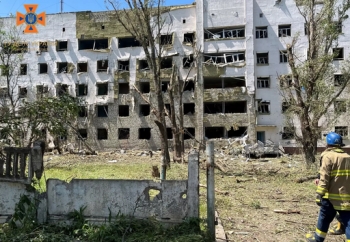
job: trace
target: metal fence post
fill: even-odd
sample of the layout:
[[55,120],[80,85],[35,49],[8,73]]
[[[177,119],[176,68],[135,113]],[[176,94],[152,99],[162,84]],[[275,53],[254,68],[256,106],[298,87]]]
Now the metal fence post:
[[207,179],[207,221],[209,237],[211,241],[215,241],[215,188],[214,167],[214,145],[213,141],[208,141],[206,145],[206,151],[207,159],[206,163]]
[[188,216],[190,217],[199,218],[199,153],[196,151],[192,151],[188,156],[188,190],[187,194],[188,210]]

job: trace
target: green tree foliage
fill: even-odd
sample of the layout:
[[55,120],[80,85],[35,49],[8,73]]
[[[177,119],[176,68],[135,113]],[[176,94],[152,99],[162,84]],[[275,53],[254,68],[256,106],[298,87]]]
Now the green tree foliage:
[[[317,142],[320,138],[321,131],[331,131],[335,123],[341,120],[338,112],[334,105],[338,98],[348,91],[350,72],[350,66],[348,61],[338,58],[341,54],[342,49],[338,45],[339,38],[343,35],[341,30],[343,22],[347,19],[348,15],[346,14],[350,7],[350,0],[339,1],[327,0],[322,1],[314,0],[296,0],[298,10],[305,22],[305,33],[294,36],[290,41],[286,40],[286,46],[288,57],[288,61],[291,71],[291,75],[280,75],[280,84],[282,96],[284,100],[284,109],[286,117],[288,132],[293,134],[297,142],[301,144],[305,160],[308,166],[315,162],[315,157],[317,149]],[[341,81],[337,82],[334,78],[334,73],[342,73]],[[307,52],[306,57],[304,50],[307,45]]]

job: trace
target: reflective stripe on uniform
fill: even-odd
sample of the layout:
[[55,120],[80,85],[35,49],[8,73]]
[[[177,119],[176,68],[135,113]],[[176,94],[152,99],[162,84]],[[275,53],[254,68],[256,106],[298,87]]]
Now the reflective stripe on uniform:
[[316,229],[315,233],[320,237],[325,238],[327,234],[327,232],[323,232],[320,230],[316,228]]
[[331,177],[338,176],[349,176],[350,174],[350,170],[332,170],[330,175]]
[[317,193],[321,195],[323,195],[328,192],[328,189],[326,189],[320,186],[318,186],[316,192]]

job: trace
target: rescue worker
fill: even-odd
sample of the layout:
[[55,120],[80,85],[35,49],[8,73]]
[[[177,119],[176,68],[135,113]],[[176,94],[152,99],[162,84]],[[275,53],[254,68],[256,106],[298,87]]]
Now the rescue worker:
[[346,239],[350,242],[350,156],[341,149],[343,145],[342,138],[338,133],[331,132],[326,135],[327,149],[322,154],[322,163],[320,169],[320,178],[316,192],[316,203],[320,205],[319,215],[316,230],[313,234],[307,234],[306,237],[308,242],[322,242],[324,241],[330,224],[338,212],[339,217],[345,228]]

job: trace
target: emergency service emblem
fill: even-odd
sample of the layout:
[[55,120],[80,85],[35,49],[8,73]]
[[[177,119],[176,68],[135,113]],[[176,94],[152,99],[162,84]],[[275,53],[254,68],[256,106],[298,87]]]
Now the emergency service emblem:
[[38,14],[35,13],[38,6],[38,4],[24,4],[24,7],[26,11],[26,14],[23,14],[17,11],[16,16],[16,25],[18,26],[24,24],[26,24],[26,28],[24,29],[24,33],[30,34],[31,33],[38,33],[38,29],[36,27],[37,23],[38,24],[45,26],[46,24],[46,16],[45,12]]

